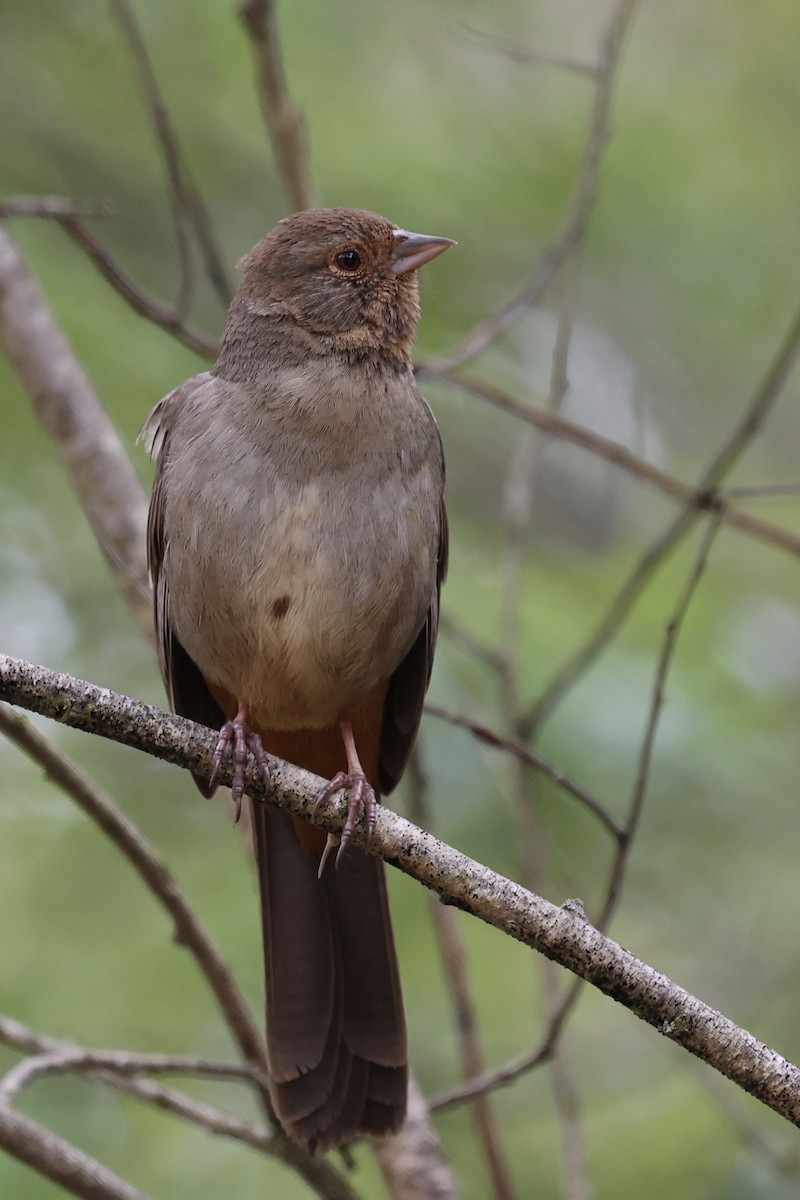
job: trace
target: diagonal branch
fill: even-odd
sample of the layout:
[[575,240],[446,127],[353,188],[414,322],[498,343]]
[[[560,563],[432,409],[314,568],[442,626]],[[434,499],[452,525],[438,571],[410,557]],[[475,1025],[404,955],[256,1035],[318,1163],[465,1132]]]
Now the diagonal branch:
[[591,665],[614,636],[657,568],[706,511],[711,511],[722,521],[766,542],[800,555],[800,538],[788,531],[751,518],[722,499],[719,490],[726,477],[760,429],[788,381],[800,354],[800,308],[798,308],[774,357],[739,421],[718,453],[714,455],[701,476],[695,490],[686,496],[684,508],[651,544],[590,635],[544,689],[529,710],[524,731],[529,734],[551,713],[566,693]]
[[[163,862],[140,833],[90,781],[25,720],[5,705],[0,704],[0,729],[44,768],[46,772],[103,831],[127,858],[139,876],[174,923],[177,942],[190,951],[214,995],[230,1033],[260,1084],[259,1091],[264,1109],[271,1116],[271,1099],[263,1081],[265,1056],[262,1040],[256,1023],[232,973]],[[271,1140],[271,1151],[296,1170],[324,1200],[355,1200],[354,1193],[345,1180],[326,1162],[314,1158],[287,1137],[282,1130],[276,1129]],[[149,1085],[149,1099],[153,1098],[155,1085]],[[163,1106],[175,1108],[174,1098]]]
[[710,520],[695,561],[675,610],[667,623],[656,668],[652,692],[633,790],[623,833],[612,866],[604,904],[598,922],[600,928],[607,928],[618,906],[631,845],[639,824],[647,788],[658,726],[665,702],[666,683],[680,634],[690,606],[705,569],[712,544],[719,528],[718,515]]
[[0,730],[44,769],[47,775],[64,790],[78,807],[97,824],[123,854],[174,924],[176,942],[190,951],[209,985],[232,1035],[247,1062],[257,1070],[264,1070],[265,1053],[259,1030],[230,970],[166,866],[136,827],[118,811],[110,799],[92,785],[86,776],[57,750],[30,723],[6,705],[0,705]]
[[432,716],[443,720],[457,727],[464,728],[479,741],[493,748],[504,751],[514,756],[534,770],[544,775],[579,803],[597,819],[615,841],[619,842],[623,835],[622,829],[612,816],[594,796],[559,769],[543,759],[520,740],[503,736],[488,726],[464,715],[451,712],[437,705],[428,703],[425,707],[425,712]]
[[[722,478],[717,473],[715,482],[708,484],[705,472],[696,486],[688,484],[628,450],[625,446],[545,408],[526,404],[492,385],[447,374],[421,364],[417,373],[423,377],[427,374],[480,399],[538,429],[542,432],[578,446],[695,510],[695,517],[705,511],[720,511],[723,523],[763,542],[774,545],[800,557],[800,537],[792,531],[766,522],[730,505],[717,490]],[[800,310],[778,355],[783,369],[774,379],[786,379],[800,352]]]
[[212,359],[217,356],[217,342],[186,326],[180,305],[172,308],[163,304],[148,295],[121,270],[110,256],[75,216],[63,216],[55,219],[71,239],[86,255],[110,285],[128,304],[137,313],[172,335],[176,340],[202,357]]
[[110,0],[111,10],[131,53],[139,77],[145,104],[162,152],[168,180],[170,202],[181,267],[180,294],[175,306],[177,317],[184,318],[191,299],[193,280],[193,267],[186,223],[192,224],[205,265],[207,275],[223,307],[227,308],[233,292],[216,245],[210,215],[200,193],[185,164],[179,142],[134,11],[128,0]]
[[146,1196],[115,1175],[95,1160],[33,1120],[0,1104],[0,1147],[14,1157],[30,1166],[61,1187],[84,1200],[147,1200]]
[[495,312],[480,322],[450,351],[439,357],[431,366],[440,371],[451,371],[467,363],[486,349],[504,331],[513,325],[523,313],[538,305],[576,248],[584,239],[597,196],[601,163],[609,137],[609,120],[615,78],[626,33],[638,0],[620,0],[611,18],[603,40],[598,66],[592,72],[597,81],[586,140],[578,167],[574,192],[562,230],[534,266],[527,277]]
[[[709,1064],[792,1123],[800,1126],[800,1068],[594,928],[574,901],[558,907],[455,850],[381,805],[369,849],[444,898],[548,957],[620,1003],[671,1040]],[[205,779],[211,778],[217,733],[92,684],[0,654],[0,697],[76,728],[95,733],[188,768]],[[273,783],[269,799],[296,816],[339,834],[348,806],[340,794],[316,806],[321,781],[307,772],[271,757]],[[264,800],[263,782],[252,767],[247,780],[248,793]],[[219,783],[229,785],[233,773],[229,763],[219,772]],[[364,832],[356,830],[353,842],[364,847]]]

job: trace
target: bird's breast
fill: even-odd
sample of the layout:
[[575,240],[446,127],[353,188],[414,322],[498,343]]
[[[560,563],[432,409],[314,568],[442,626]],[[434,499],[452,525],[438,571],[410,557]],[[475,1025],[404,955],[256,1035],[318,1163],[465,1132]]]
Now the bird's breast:
[[298,481],[295,473],[272,464],[244,480],[240,475],[201,484],[194,516],[183,538],[189,552],[181,555],[173,592],[181,597],[180,639],[209,681],[222,685],[249,706],[255,723],[276,730],[329,725],[395,670],[424,624],[435,590],[439,487],[434,465],[425,461],[412,467],[397,454],[394,461],[376,458]]

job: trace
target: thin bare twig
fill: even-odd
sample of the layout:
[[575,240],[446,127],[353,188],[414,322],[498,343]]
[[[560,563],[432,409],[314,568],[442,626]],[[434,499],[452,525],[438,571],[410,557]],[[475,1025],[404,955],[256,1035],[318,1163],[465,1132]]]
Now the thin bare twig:
[[[281,1140],[278,1132],[271,1132],[255,1124],[231,1115],[175,1089],[149,1079],[133,1078],[109,1071],[91,1072],[100,1082],[161,1110],[166,1111],[212,1134],[234,1140],[260,1152],[284,1158],[279,1149]],[[326,1198],[328,1193],[322,1190],[321,1195]]]
[[[721,511],[723,522],[758,540],[781,548],[796,556],[800,556],[800,536],[789,530],[768,523],[728,504],[715,486],[705,486],[705,475],[696,486],[687,484],[634,454],[622,445],[542,407],[537,407],[518,401],[500,389],[484,383],[434,371],[422,363],[417,369],[420,376],[427,374],[470,395],[474,396],[552,436],[583,448],[596,456],[617,466],[632,476],[652,485],[661,492],[699,511]],[[797,324],[790,329],[791,337],[781,346],[793,365],[800,347],[800,312]]]
[[[559,1007],[551,1016],[541,1042],[535,1049],[517,1057],[499,1067],[472,1078],[463,1083],[442,1091],[429,1098],[430,1110],[436,1112],[446,1110],[457,1106],[474,1097],[509,1085],[522,1076],[550,1062],[557,1046],[565,1024],[579,996],[584,989],[583,980],[575,979],[565,994]],[[582,911],[581,902],[567,901],[563,907],[569,911],[578,908]]]
[[194,267],[186,222],[188,205],[177,139],[134,12],[125,0],[109,0],[110,8],[126,42],[138,74],[145,103],[161,148],[167,175],[169,200],[179,259],[179,286],[174,308],[175,321],[183,325],[191,304],[194,287]]
[[264,1070],[265,1054],[258,1027],[230,970],[165,865],[140,832],[87,777],[25,719],[5,704],[0,704],[0,730],[45,770],[45,774],[88,816],[94,821],[129,861],[142,881],[174,922],[177,943],[189,949],[212,991],[228,1026],[246,1061],[260,1071]]
[[622,828],[598,800],[558,768],[543,759],[520,740],[501,735],[485,724],[461,714],[454,713],[438,705],[427,703],[424,710],[427,714],[469,731],[476,739],[491,747],[514,755],[531,768],[543,774],[589,811],[607,831],[616,842],[622,837]]
[[481,46],[494,51],[515,62],[527,65],[553,67],[591,79],[597,78],[600,69],[597,64],[565,56],[523,47],[472,26],[465,22],[461,26],[469,36]]
[[[453,1006],[464,1077],[468,1080],[484,1071],[485,1057],[481,1041],[475,1003],[466,966],[466,946],[454,911],[431,897],[429,909]],[[489,1098],[483,1094],[472,1099],[470,1111],[482,1149],[494,1196],[499,1200],[513,1200],[514,1191],[509,1168]],[[431,821],[427,800],[427,783],[418,746],[412,754],[408,770],[409,794],[409,815],[415,823],[430,829]]]
[[600,162],[608,139],[610,111],[617,65],[627,31],[638,0],[623,0],[616,7],[603,41],[597,71],[598,84],[591,112],[589,129],[576,175],[577,183],[562,229],[522,283],[496,311],[476,325],[457,345],[430,364],[437,372],[450,372],[464,365],[483,351],[505,330],[514,324],[524,312],[538,305],[575,249],[583,240],[596,200]]
[[0,198],[0,219],[18,216],[49,219],[64,215],[107,217],[113,215],[114,210],[112,204],[103,201],[54,195],[23,195]]
[[0,1083],[0,1102],[12,1103],[22,1089],[41,1075],[62,1072],[107,1070],[117,1075],[154,1074],[176,1074],[218,1079],[230,1079],[268,1087],[267,1075],[254,1064],[223,1063],[197,1057],[139,1053],[128,1051],[89,1050],[77,1044],[37,1033],[9,1016],[0,1014],[0,1042],[29,1056],[7,1072]]
[[[85,1073],[98,1082],[179,1117],[211,1133],[238,1141],[262,1152],[273,1153],[276,1141],[275,1135],[252,1123],[241,1120],[172,1088],[148,1079],[137,1078],[133,1072],[133,1055],[95,1053],[77,1048],[50,1051],[24,1060],[5,1075],[0,1093],[0,1107],[9,1107],[21,1088],[46,1075],[74,1072]],[[237,1068],[229,1066],[221,1072],[216,1064],[207,1064],[212,1069],[193,1072],[219,1078],[232,1078]],[[154,1070],[153,1065],[145,1062],[146,1056],[141,1056],[143,1070]],[[120,1071],[119,1060],[124,1057],[128,1059],[124,1071]],[[237,1073],[240,1080],[244,1073],[240,1066]],[[180,1060],[175,1059],[176,1070],[180,1068]]]
[[778,483],[774,484],[744,485],[724,488],[724,495],[726,499],[730,497],[741,498],[782,497],[800,494],[800,482],[782,484]]
[[130,306],[137,313],[164,330],[185,346],[206,359],[214,359],[218,351],[218,342],[186,326],[179,310],[164,305],[147,294],[124,273],[77,218],[69,216],[55,218],[70,238],[87,256],[106,280]]
[[[617,902],[626,857],[641,809],[660,708],[663,701],[663,688],[678,633],[703,570],[712,539],[719,525],[718,519],[712,519],[682,598],[673,617],[668,624],[659,664],[636,783],[628,815],[610,871],[605,897],[597,924],[598,929],[607,928]],[[531,1051],[514,1059],[500,1067],[436,1095],[430,1101],[432,1111],[454,1106],[476,1095],[508,1085],[532,1070],[550,1061],[561,1030],[575,1003],[583,984],[577,979],[566,991],[553,1013],[541,1044]]]
[[174,315],[182,322],[185,318],[191,301],[193,288],[193,266],[186,224],[191,223],[205,264],[207,276],[224,308],[230,303],[232,289],[220,254],[217,248],[210,215],[199,191],[186,166],[177,135],[133,8],[127,0],[110,0],[111,10],[131,53],[139,78],[145,104],[161,149],[168,180],[170,203],[180,262],[181,284]]
[[279,34],[275,14],[275,0],[244,0],[238,11],[251,42],[255,62],[258,97],[278,173],[292,210],[312,209],[317,203],[309,168],[308,136],[304,118],[292,99],[284,68]]
[[718,453],[713,456],[697,485],[685,499],[685,507],[663,532],[650,545],[590,635],[544,689],[529,710],[523,732],[527,736],[548,717],[566,693],[585,672],[610,642],[657,568],[704,513],[709,511],[719,514],[722,521],[770,544],[779,545],[795,554],[800,554],[800,537],[762,522],[745,524],[746,515],[719,500],[719,489],[724,479],[760,428],[784,388],[800,353],[800,308],[789,325],[788,330],[742,418]]
[[622,841],[614,858],[606,891],[606,897],[596,926],[601,929],[607,928],[619,903],[630,847],[637,830],[649,779],[653,753],[660,717],[664,706],[666,682],[677,644],[687,613],[705,569],[710,551],[720,523],[718,515],[711,518],[684,589],[673,614],[667,624],[656,668],[652,692],[640,754]]
[[[509,663],[519,664],[522,660],[524,606],[524,567],[528,530],[532,513],[534,476],[543,446],[528,428],[518,444],[504,488],[505,536],[501,567],[501,626],[504,656]],[[577,1091],[564,1037],[552,1040],[549,1057],[550,1079],[559,1128],[565,1188],[570,1200],[589,1200],[592,1190]],[[548,843],[538,819],[535,784],[539,780],[530,778],[518,757],[510,769],[510,788],[515,810],[520,879],[527,888],[540,892],[545,888]],[[559,410],[569,385],[568,364],[574,316],[578,298],[581,239],[564,274],[552,358],[547,403],[548,411]],[[517,741],[524,726],[524,710],[521,700],[521,684],[518,667],[510,672],[500,693],[505,725]],[[553,1029],[555,1016],[560,1012],[560,985],[554,964],[546,959],[541,964],[543,1010],[548,1029]],[[600,94],[604,81],[601,74],[597,89]],[[563,1032],[565,1020],[558,1022]],[[599,170],[599,157],[593,169]]]

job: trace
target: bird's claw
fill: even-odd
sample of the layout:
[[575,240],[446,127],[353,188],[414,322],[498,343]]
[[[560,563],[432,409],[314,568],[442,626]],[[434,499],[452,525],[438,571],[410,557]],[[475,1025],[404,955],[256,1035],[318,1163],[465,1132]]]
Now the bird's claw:
[[264,780],[265,784],[269,789],[271,783],[268,761],[260,736],[252,730],[244,721],[238,719],[232,722],[226,722],[221,729],[218,741],[212,757],[213,767],[210,783],[212,787],[220,769],[228,747],[232,746],[233,776],[231,784],[231,796],[234,803],[234,824],[238,823],[241,815],[242,799],[245,791],[246,775],[250,754],[252,754]]
[[[366,827],[366,845],[368,846],[376,824],[377,802],[375,791],[362,772],[339,772],[320,790],[315,799],[313,808],[314,814],[321,802],[329,799],[339,790],[348,790],[348,805],[347,816],[339,840],[339,845],[336,857],[337,867],[363,811]],[[334,843],[329,837],[320,864],[320,875]]]

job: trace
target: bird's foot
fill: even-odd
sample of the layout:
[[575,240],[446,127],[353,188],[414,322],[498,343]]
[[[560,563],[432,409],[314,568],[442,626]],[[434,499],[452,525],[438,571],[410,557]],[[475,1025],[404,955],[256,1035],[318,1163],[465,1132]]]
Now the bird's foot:
[[[347,816],[338,842],[337,865],[348,844],[363,812],[366,826],[366,844],[368,845],[376,823],[377,801],[374,789],[361,771],[338,772],[318,793],[314,802],[314,813],[321,802],[329,799],[339,790],[348,790],[348,805]],[[336,843],[329,837],[320,864],[320,875],[331,850]]]
[[235,720],[223,724],[213,756],[213,769],[210,782],[212,785],[221,766],[227,750],[231,747],[234,771],[231,786],[231,794],[235,810],[234,823],[238,823],[241,813],[242,799],[245,791],[246,773],[251,753],[264,779],[265,784],[269,789],[271,782],[268,761],[260,736],[248,726],[246,710],[240,710]]

